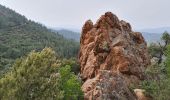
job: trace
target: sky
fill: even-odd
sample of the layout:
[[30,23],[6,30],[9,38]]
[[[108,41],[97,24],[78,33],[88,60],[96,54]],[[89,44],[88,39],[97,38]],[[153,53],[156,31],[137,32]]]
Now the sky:
[[81,28],[86,20],[90,19],[95,23],[98,18],[103,14],[108,11],[112,12],[118,16],[120,20],[124,20],[130,23],[134,30],[149,28],[166,27],[170,27],[170,12],[169,14],[170,6],[170,0],[0,0],[0,4],[1,4],[12,9],[21,14],[27,17],[27,18],[43,24],[50,27],[55,27],[70,28],[81,29]]

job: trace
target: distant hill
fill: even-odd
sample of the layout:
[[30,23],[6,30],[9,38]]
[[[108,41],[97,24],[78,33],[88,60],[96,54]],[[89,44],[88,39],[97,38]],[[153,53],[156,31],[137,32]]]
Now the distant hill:
[[[66,38],[68,39],[72,39],[78,41],[79,43],[80,37],[81,34],[77,32],[74,32],[74,30],[64,29],[57,28],[59,29],[53,29],[55,33],[56,32],[62,35]],[[162,33],[153,33],[145,32],[141,32],[145,39],[148,44],[152,43],[152,42],[156,43],[156,42],[160,41],[160,39],[162,35]]]
[[162,35],[161,33],[152,33],[142,32],[142,34],[148,44],[153,43],[159,42]]
[[47,27],[54,30],[68,30],[76,33],[80,33],[81,31],[82,30],[78,28],[66,27]]
[[70,39],[76,40],[78,43],[80,40],[80,33],[69,30],[65,29],[61,29],[57,30],[53,30],[58,33],[59,33],[59,34],[64,36],[65,38]]
[[10,66],[11,66],[11,64],[15,59],[20,57],[23,56],[29,52],[33,50],[37,50],[38,51],[46,47],[50,47],[54,49],[58,54],[59,57],[64,57],[68,58],[72,57],[76,57],[79,49],[79,43],[73,40],[67,39],[65,38],[61,35],[57,33],[53,32],[42,25],[32,21],[19,14],[12,10],[1,5],[0,6],[0,72],[4,70],[6,68]]
[[152,28],[137,30],[140,31],[142,33],[145,39],[148,43],[155,42],[161,41],[160,40],[160,39],[163,33],[166,31],[170,33],[170,27],[160,27],[158,28]]
[[157,28],[152,28],[137,30],[141,32],[154,33],[162,33],[166,31],[170,32],[170,27],[161,27]]

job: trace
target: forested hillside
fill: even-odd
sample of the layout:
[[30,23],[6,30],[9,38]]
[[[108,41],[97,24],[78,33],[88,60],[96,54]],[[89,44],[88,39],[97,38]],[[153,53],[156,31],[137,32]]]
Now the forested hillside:
[[72,39],[78,41],[79,43],[80,39],[80,36],[81,34],[77,32],[73,32],[73,31],[65,29],[57,30],[54,29],[54,32],[56,32],[60,34],[66,38],[68,39]]
[[29,52],[33,50],[35,50],[39,51],[46,47],[50,47],[57,52],[60,57],[70,58],[71,57],[76,57],[78,51],[79,45],[79,43],[75,42],[76,41],[66,39],[62,36],[53,32],[42,25],[32,21],[17,13],[16,12],[1,5],[0,6],[0,73],[1,73],[12,64],[15,59],[25,55]]

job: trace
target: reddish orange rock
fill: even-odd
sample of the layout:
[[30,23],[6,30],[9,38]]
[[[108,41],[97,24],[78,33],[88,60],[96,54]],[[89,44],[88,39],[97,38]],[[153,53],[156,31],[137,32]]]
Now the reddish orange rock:
[[80,48],[79,61],[81,66],[81,70],[80,74],[84,82],[82,89],[85,94],[85,99],[90,100],[135,100],[136,96],[128,88],[130,84],[138,84],[144,77],[144,71],[146,67],[150,64],[150,59],[149,57],[146,43],[141,33],[137,32],[133,32],[130,24],[124,21],[120,21],[117,16],[111,13],[112,12],[108,12],[104,14],[106,15],[102,15],[98,21],[93,25],[92,21],[88,20],[83,27],[81,37],[80,44]]

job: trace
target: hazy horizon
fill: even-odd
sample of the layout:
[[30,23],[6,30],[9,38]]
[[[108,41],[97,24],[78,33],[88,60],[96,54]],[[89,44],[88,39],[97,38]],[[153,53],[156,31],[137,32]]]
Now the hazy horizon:
[[112,12],[118,16],[120,20],[124,20],[130,23],[135,30],[138,30],[152,28],[165,27],[169,27],[170,25],[170,14],[167,13],[167,10],[170,9],[170,1],[166,0],[156,0],[158,1],[152,0],[149,1],[145,0],[141,1],[131,0],[127,0],[126,2],[121,0],[109,0],[105,1],[97,0],[90,1],[90,0],[83,1],[77,0],[65,1],[67,0],[47,0],[49,1],[43,0],[45,1],[39,0],[1,0],[0,3],[1,4],[9,8],[14,10],[19,13],[27,17],[27,18],[43,24],[49,27],[57,27],[68,28],[81,29],[81,28],[83,24],[86,20],[90,19],[95,23],[96,20],[103,14],[108,11]]

